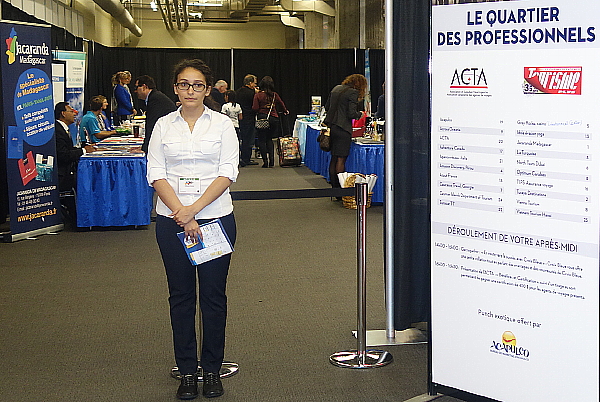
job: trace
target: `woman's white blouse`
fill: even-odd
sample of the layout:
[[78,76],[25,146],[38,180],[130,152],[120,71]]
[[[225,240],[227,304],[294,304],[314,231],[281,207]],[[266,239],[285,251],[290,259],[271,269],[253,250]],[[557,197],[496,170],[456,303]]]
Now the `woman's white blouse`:
[[[239,151],[238,139],[231,120],[226,116],[205,107],[204,113],[197,119],[192,133],[180,113],[181,108],[159,119],[153,130],[148,149],[147,178],[149,185],[160,179],[166,179],[173,189],[183,205],[188,206],[194,203],[217,177],[222,176],[235,181],[238,175]],[[228,188],[222,195],[196,215],[195,219],[211,219],[225,216],[233,211],[233,205]],[[179,193],[179,178],[200,178],[200,194]],[[172,212],[159,198],[156,207],[157,214],[167,216]]]

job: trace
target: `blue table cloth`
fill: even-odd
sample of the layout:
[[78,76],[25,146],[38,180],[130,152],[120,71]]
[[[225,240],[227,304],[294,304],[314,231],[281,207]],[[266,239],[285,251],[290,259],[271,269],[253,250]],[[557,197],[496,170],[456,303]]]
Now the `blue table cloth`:
[[83,157],[79,160],[77,183],[77,227],[146,225],[150,224],[150,214],[152,207],[153,188],[149,186],[146,180],[146,157]]
[[[352,173],[377,174],[377,181],[373,190],[372,203],[383,203],[384,199],[384,143],[372,144],[362,144],[354,142],[351,145],[350,153],[346,162],[346,171]],[[331,158],[330,153],[324,152],[319,148],[319,144],[316,140],[320,131],[308,126],[306,130],[306,139],[304,161],[305,165],[312,171],[323,176],[329,181],[329,163]]]
[[295,120],[293,136],[298,137],[299,141],[300,149],[303,160],[303,162],[305,158],[304,156],[306,152],[306,131],[309,126],[314,128],[318,127],[317,122],[313,121],[307,121],[299,118]]

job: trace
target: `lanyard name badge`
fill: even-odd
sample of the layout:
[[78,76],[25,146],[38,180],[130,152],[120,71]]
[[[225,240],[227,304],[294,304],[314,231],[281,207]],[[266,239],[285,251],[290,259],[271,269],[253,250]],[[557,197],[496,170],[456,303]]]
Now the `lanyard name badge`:
[[179,194],[197,194],[201,192],[200,179],[196,177],[179,177]]

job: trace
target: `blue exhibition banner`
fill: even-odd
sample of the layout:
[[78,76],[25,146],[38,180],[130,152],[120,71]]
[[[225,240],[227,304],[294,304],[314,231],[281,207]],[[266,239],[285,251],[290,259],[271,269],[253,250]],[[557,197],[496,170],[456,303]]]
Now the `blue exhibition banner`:
[[3,129],[6,134],[6,158],[11,237],[15,240],[30,233],[41,234],[46,229],[61,224],[55,142],[54,137],[54,115],[51,66],[52,60],[50,49],[51,35],[50,27],[45,26],[3,21],[0,25],[0,33],[5,45],[5,50],[1,60],[4,125]]

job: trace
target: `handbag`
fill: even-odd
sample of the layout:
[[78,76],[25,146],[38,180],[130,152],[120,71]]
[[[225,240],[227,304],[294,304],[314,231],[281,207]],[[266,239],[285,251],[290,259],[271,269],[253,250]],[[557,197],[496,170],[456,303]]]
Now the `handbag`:
[[328,127],[322,127],[320,133],[317,138],[318,143],[319,141],[319,146],[321,150],[325,152],[329,152],[331,147],[330,140],[330,128]]
[[274,97],[269,110],[269,111],[265,118],[261,119],[258,119],[257,115],[256,117],[255,126],[256,129],[269,129],[270,125],[269,120],[270,114],[275,100]]

